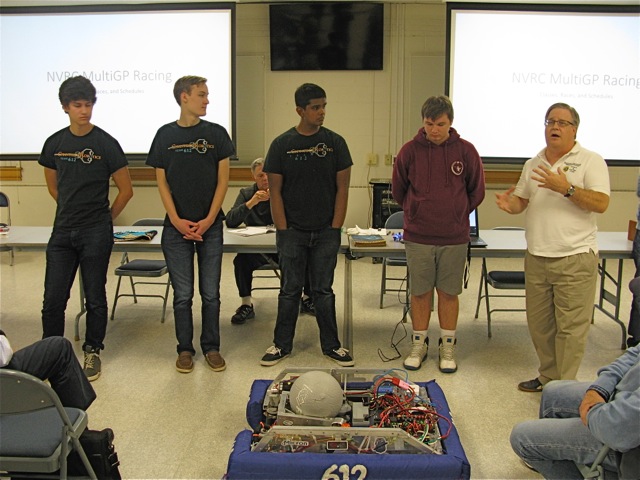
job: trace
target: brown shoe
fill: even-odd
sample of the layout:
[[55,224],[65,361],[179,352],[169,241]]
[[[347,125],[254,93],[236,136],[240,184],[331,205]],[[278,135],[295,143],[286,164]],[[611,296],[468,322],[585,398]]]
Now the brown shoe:
[[205,359],[209,367],[214,371],[222,371],[226,369],[226,364],[219,352],[215,351],[211,351],[205,354]]
[[192,358],[192,353],[188,351],[181,351],[176,362],[176,368],[178,372],[183,373],[189,373],[193,371],[194,366]]

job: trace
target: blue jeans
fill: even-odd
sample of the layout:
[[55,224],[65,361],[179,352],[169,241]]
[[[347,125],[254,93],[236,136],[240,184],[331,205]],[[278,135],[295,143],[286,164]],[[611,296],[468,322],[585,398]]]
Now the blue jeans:
[[180,232],[172,226],[164,226],[161,242],[174,293],[173,304],[178,353],[185,351],[195,354],[193,343],[193,317],[192,310],[195,277],[194,254],[197,254],[199,291],[202,305],[201,309],[202,325],[200,344],[204,354],[213,351],[219,351],[220,345],[219,323],[220,307],[220,284],[222,259],[223,231],[222,221],[218,221],[205,232],[201,242],[185,240]]
[[281,271],[281,287],[278,299],[278,310],[273,343],[285,353],[291,353],[299,310],[300,300],[305,282],[307,267],[311,285],[311,296],[314,302],[322,352],[326,354],[340,347],[337,331],[335,296],[332,289],[340,244],[340,229],[328,228],[315,231],[302,231],[291,228],[276,231],[276,241]]
[[[524,460],[547,479],[583,479],[575,464],[592,464],[603,444],[594,437],[582,422],[579,415],[579,407],[585,392],[592,382],[580,382],[568,380],[551,381],[544,387],[540,406],[539,419],[520,423],[513,428],[510,439],[513,450]],[[602,464],[606,471],[605,478],[617,478],[617,471],[615,453],[610,452]]]
[[[264,254],[238,253],[233,261],[235,278],[240,297],[247,297],[251,296],[253,276],[253,272],[262,266],[268,264],[270,259],[277,264],[278,262],[278,255],[272,254]],[[307,274],[303,291],[307,296],[311,297],[311,290],[309,278]]]
[[107,323],[108,310],[106,292],[107,271],[113,246],[113,228],[111,223],[77,230],[54,230],[47,245],[46,258],[45,288],[42,314],[43,338],[54,336],[64,336],[65,322],[65,312],[76,273],[79,265],[85,298],[86,310],[86,333],[83,348],[87,346],[103,349]]

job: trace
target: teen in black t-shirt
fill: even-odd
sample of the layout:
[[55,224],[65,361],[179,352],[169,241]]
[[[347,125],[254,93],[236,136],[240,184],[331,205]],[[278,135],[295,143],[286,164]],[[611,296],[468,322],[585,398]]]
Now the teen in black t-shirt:
[[174,291],[173,303],[178,355],[175,368],[183,374],[193,371],[193,321],[192,306],[194,290],[194,253],[197,253],[199,289],[202,301],[202,326],[200,345],[208,366],[215,371],[222,371],[227,367],[220,353],[219,315],[220,311],[220,286],[223,234],[223,213],[221,207],[228,188],[229,170],[229,157],[234,154],[234,147],[226,130],[219,125],[201,119],[206,113],[209,94],[205,78],[193,76],[179,78],[174,86],[174,96],[181,109],[179,120],[160,127],[153,141],[146,163],[155,169],[160,196],[167,213],[162,234],[162,247]]
[[296,111],[300,117],[298,125],[282,134],[273,141],[267,155],[264,169],[269,177],[272,215],[276,229],[276,240],[282,276],[273,346],[269,347],[261,360],[261,365],[270,366],[289,356],[292,350],[300,295],[302,291],[307,270],[310,278],[316,317],[320,332],[320,344],[323,354],[343,366],[353,366],[354,362],[347,350],[341,347],[337,332],[335,297],[332,288],[341,238],[341,228],[345,219],[352,161],[346,143],[342,137],[323,126],[326,108],[326,94],[322,88],[313,84],[303,84],[295,92]]
[[[101,375],[100,352],[104,347],[108,311],[106,295],[107,270],[113,245],[113,220],[119,215],[133,195],[126,157],[118,142],[106,132],[90,122],[96,98],[96,89],[86,77],[76,76],[66,80],[60,85],[59,96],[63,109],[69,116],[70,125],[46,139],[39,161],[44,168],[48,191],[57,203],[53,231],[46,250],[45,290],[42,313],[43,337],[64,336],[65,311],[76,272],[80,266],[86,304],[86,335],[84,345],[84,371],[91,382]],[[109,204],[109,180],[114,180],[118,193],[112,204]]]

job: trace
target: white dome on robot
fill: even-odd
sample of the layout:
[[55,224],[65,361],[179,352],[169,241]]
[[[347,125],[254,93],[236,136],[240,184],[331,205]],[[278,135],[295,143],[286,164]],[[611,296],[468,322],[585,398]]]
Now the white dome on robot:
[[303,374],[295,380],[290,390],[289,399],[292,410],[297,414],[314,417],[328,418],[337,416],[343,403],[343,392],[338,380],[328,373],[320,371],[310,371]]

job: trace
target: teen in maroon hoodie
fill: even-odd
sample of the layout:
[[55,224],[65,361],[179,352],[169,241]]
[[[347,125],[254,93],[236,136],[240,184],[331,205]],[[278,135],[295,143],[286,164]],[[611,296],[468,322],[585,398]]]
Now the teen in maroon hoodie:
[[423,126],[414,138],[401,148],[393,169],[392,192],[394,198],[404,209],[404,238],[410,277],[412,330],[412,351],[403,363],[406,369],[417,370],[426,358],[428,347],[428,331],[434,287],[438,293],[438,314],[441,330],[439,345],[439,369],[447,374],[457,371],[455,359],[455,335],[459,306],[458,297],[461,292],[469,238],[469,215],[484,199],[485,191],[484,174],[481,158],[473,145],[462,138],[451,126],[453,119],[453,106],[447,96],[429,97],[422,108]]

